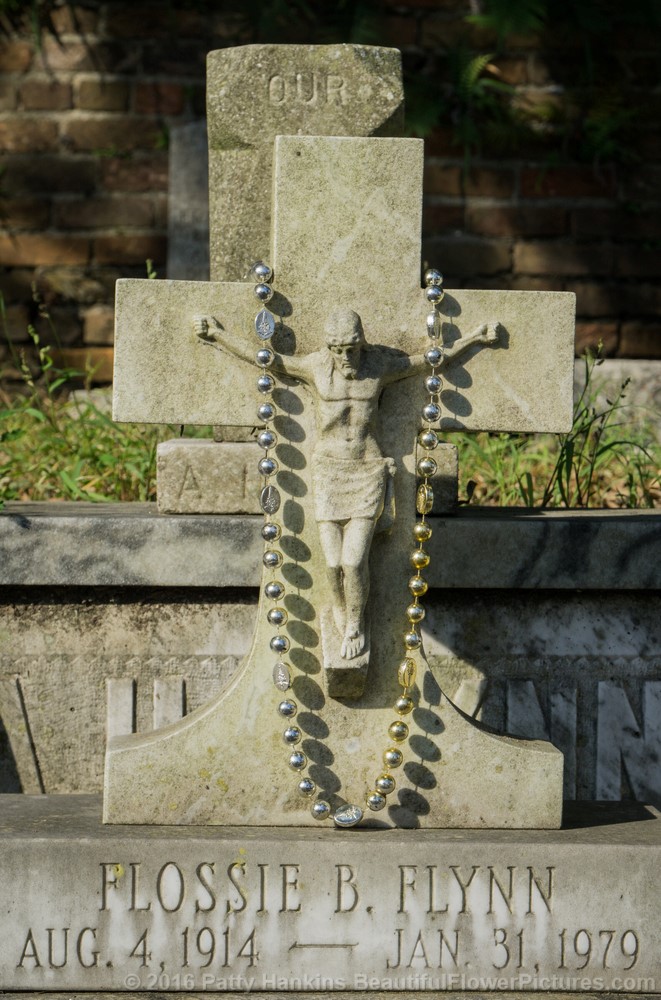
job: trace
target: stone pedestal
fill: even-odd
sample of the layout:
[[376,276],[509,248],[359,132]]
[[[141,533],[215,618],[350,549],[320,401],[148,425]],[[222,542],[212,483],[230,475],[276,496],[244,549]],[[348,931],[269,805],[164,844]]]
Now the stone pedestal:
[[574,807],[561,831],[406,831],[105,827],[100,824],[101,800],[91,796],[9,796],[4,796],[0,832],[0,980],[3,991],[63,992],[98,991],[320,992],[349,994],[354,991],[583,992],[653,993],[661,982],[661,915],[658,904],[661,878],[661,817],[650,808],[632,803]]

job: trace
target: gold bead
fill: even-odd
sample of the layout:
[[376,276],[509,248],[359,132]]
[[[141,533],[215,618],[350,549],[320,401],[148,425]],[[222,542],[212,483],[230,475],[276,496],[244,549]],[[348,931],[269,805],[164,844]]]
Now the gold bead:
[[427,541],[432,535],[432,530],[429,524],[424,521],[417,521],[413,528],[413,534],[416,541],[421,542]]
[[404,742],[407,738],[409,734],[409,728],[403,721],[397,720],[390,725],[388,731],[390,737],[394,742],[399,743]]
[[430,562],[430,557],[428,553],[421,549],[417,549],[410,555],[410,561],[414,568],[419,570],[428,566]]
[[425,609],[416,602],[408,606],[406,611],[409,621],[416,624],[422,621],[425,617]]
[[428,428],[421,431],[418,438],[419,444],[426,450],[433,450],[439,445],[439,439],[437,433],[432,428]]
[[428,485],[423,483],[418,487],[416,495],[416,509],[419,514],[428,514],[432,509],[434,497],[432,488]]
[[404,645],[407,650],[415,650],[419,648],[421,644],[421,636],[413,629],[412,629],[404,634]]
[[435,460],[429,456],[426,456],[419,460],[417,464],[417,471],[420,476],[425,477],[432,476],[437,470],[437,464]]
[[416,597],[422,596],[428,591],[428,584],[420,575],[413,577],[409,580],[408,588],[412,595]]
[[376,779],[375,786],[376,791],[383,795],[387,795],[394,791],[396,784],[395,779],[390,775],[386,773],[382,774]]
[[401,696],[396,700],[395,707],[396,712],[400,715],[405,715],[410,713],[414,706],[413,700],[407,696]]
[[386,767],[391,769],[401,766],[403,759],[403,755],[401,751],[394,747],[390,747],[383,753],[383,760]]
[[416,664],[414,660],[408,657],[400,663],[398,670],[398,680],[400,685],[406,689],[412,687],[415,682],[416,674]]

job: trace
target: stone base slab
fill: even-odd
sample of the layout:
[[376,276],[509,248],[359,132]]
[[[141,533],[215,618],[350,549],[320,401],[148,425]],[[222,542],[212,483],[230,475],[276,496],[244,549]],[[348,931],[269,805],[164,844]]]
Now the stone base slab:
[[404,831],[109,827],[100,824],[101,800],[91,796],[7,796],[0,817],[0,988],[4,991],[70,991],[271,993],[436,992],[563,993],[656,993],[661,982],[661,818],[653,809],[631,803],[582,805],[567,813],[562,831]]

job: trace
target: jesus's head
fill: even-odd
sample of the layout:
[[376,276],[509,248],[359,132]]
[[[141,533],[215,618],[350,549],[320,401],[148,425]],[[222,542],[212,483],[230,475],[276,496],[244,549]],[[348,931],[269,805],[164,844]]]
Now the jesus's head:
[[352,310],[344,308],[337,308],[330,314],[325,329],[326,343],[332,358],[334,369],[347,379],[353,379],[357,376],[360,365],[361,354],[364,343],[364,335],[360,316]]

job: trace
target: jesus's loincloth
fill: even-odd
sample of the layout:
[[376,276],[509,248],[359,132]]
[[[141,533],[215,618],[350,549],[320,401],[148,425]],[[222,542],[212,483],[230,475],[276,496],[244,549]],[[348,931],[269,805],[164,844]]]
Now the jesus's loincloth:
[[390,458],[352,459],[342,459],[325,455],[315,455],[313,479],[315,517],[317,521],[343,522],[355,517],[376,520],[385,513],[388,523],[378,527],[389,527],[394,516],[394,498],[392,482],[396,469],[394,460]]

